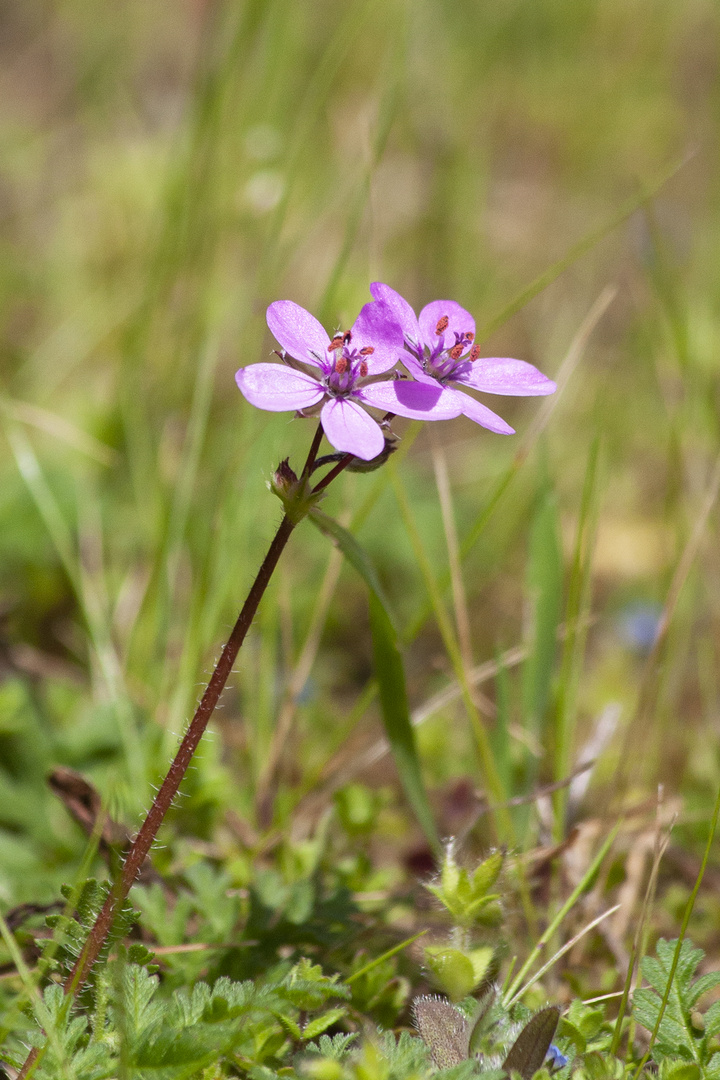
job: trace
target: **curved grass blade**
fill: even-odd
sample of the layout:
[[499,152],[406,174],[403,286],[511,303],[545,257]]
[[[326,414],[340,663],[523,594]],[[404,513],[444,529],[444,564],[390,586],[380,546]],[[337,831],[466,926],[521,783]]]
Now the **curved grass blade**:
[[441,847],[422,777],[415,736],[411,720],[402,659],[398,646],[398,638],[381,585],[371,561],[354,536],[333,519],[316,509],[308,515],[314,524],[337,543],[345,556],[362,577],[369,589],[370,622],[375,669],[378,685],[383,723],[404,791],[427,840],[437,854]]

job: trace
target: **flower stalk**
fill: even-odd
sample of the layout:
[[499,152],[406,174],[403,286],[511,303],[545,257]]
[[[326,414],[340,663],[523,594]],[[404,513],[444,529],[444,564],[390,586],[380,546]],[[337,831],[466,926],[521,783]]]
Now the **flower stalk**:
[[[353,460],[353,455],[347,454],[314,488],[310,488],[310,478],[323,434],[322,424],[318,424],[301,476],[291,484],[301,490],[302,497],[293,503],[295,513],[285,513],[264,559],[193,717],[174,758],[124,862],[121,874],[109,894],[64,985],[64,993],[76,997],[86,982],[93,965],[102,951],[115,919],[127,897],[152,846],[162,823],[176,796],[189,765],[221,696],[238,654],[283,551],[295,527],[315,503],[329,483]],[[23,1080],[31,1074],[40,1049],[33,1048],[18,1075],[18,1080]],[[272,487],[277,495],[276,485],[279,469]]]

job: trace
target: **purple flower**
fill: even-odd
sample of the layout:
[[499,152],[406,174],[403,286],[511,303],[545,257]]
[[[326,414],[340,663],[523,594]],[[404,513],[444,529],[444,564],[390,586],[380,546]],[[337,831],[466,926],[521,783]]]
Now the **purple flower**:
[[407,301],[389,286],[375,282],[369,288],[375,300],[388,306],[402,329],[405,351],[400,359],[417,382],[443,387],[435,409],[455,406],[455,415],[464,414],[481,425],[497,433],[512,434],[514,430],[500,417],[465,391],[470,389],[494,394],[524,396],[546,395],[555,392],[556,384],[527,362],[509,358],[479,358],[479,348],[475,343],[475,324],[472,316],[454,301],[437,300],[425,306],[417,317]]
[[366,406],[416,419],[446,419],[460,414],[454,402],[444,400],[442,388],[427,381],[415,382],[399,379],[393,370],[403,346],[403,333],[391,309],[384,303],[372,302],[364,306],[350,331],[337,334],[331,339],[318,321],[307,311],[291,301],[276,301],[267,310],[268,326],[282,347],[282,363],[256,363],[240,369],[236,375],[236,381],[245,398],[257,407],[272,411],[297,410],[319,412],[325,436],[337,450],[371,461],[385,449],[385,438],[380,426],[362,407]]

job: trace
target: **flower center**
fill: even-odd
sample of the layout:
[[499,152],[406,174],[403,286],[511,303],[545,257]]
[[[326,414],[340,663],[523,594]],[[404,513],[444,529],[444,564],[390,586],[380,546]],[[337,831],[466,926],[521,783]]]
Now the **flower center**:
[[468,330],[463,332],[453,331],[454,343],[446,345],[444,336],[449,324],[449,317],[445,314],[437,322],[434,336],[438,339],[430,344],[414,344],[406,340],[406,346],[417,358],[426,374],[444,383],[456,377],[469,369],[469,365],[479,358],[479,347],[474,344],[474,333]]
[[368,376],[367,358],[375,351],[371,345],[358,349],[352,345],[352,331],[335,334],[326,351],[329,355],[323,364],[324,383],[331,397],[340,397],[348,395],[353,391],[358,380]]

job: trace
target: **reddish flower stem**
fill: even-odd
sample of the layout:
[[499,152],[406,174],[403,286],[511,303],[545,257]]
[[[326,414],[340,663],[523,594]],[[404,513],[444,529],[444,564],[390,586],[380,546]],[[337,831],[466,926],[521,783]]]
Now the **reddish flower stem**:
[[[237,656],[274,570],[295,526],[289,517],[285,515],[272,542],[175,757],[125,860],[121,874],[107,898],[76,962],[64,985],[64,993],[76,996],[83,986],[108,937],[115,918],[131,889],[183,780],[185,773],[222,693]],[[304,477],[310,475],[323,435],[322,425],[318,424],[303,470]],[[353,458],[348,454],[313,490],[324,489]],[[33,1048],[18,1075],[18,1080],[25,1080],[39,1055],[39,1048]]]
[[329,473],[312,489],[312,493],[314,494],[326,488],[331,481],[344,470],[347,466],[354,458],[354,454],[347,454],[341,461],[337,463]]

